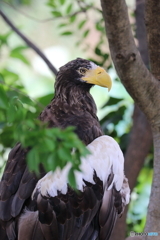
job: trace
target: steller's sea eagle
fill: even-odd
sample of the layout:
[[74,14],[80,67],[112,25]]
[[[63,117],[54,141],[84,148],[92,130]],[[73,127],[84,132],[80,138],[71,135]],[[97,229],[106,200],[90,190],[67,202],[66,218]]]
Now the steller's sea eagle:
[[108,240],[112,232],[115,223],[118,216],[122,214],[125,206],[129,201],[130,192],[127,179],[124,175],[124,160],[123,155],[118,145],[113,138],[103,135],[96,113],[96,105],[89,91],[92,86],[96,84],[111,89],[111,79],[104,69],[90,61],[78,58],[60,68],[55,81],[55,95],[52,101],[39,116],[40,120],[48,123],[48,127],[56,127],[65,128],[69,126],[74,126],[76,133],[79,137],[87,146],[91,154],[82,159],[80,168],[81,172],[75,172],[78,192],[73,190],[67,183],[67,175],[70,168],[69,163],[61,170],[57,168],[55,172],[44,173],[43,168],[38,179],[34,172],[29,171],[25,161],[27,150],[22,148],[20,142],[11,150],[0,184],[0,240]]

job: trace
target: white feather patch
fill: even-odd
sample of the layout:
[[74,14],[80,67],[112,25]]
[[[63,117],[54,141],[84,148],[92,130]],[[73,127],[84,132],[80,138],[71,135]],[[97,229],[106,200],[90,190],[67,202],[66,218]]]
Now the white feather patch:
[[[109,175],[113,170],[114,178],[111,184],[108,189],[112,188],[113,184],[114,183],[117,190],[119,191],[122,187],[124,176],[124,160],[123,155],[117,143],[114,139],[110,137],[105,135],[98,138],[88,145],[87,147],[91,153],[91,154],[86,157],[81,159],[81,164],[80,168],[82,172],[75,171],[75,175],[77,184],[77,189],[83,191],[85,184],[83,179],[93,184],[95,183],[93,179],[94,169],[97,175],[103,182],[103,187],[105,188]],[[72,165],[68,163],[62,170],[58,168],[54,172],[50,172],[45,175],[41,180],[39,180],[34,191],[39,190],[44,197],[49,195],[53,197],[57,195],[57,191],[61,191],[63,195],[67,193],[67,179],[68,173]]]
[[98,67],[95,63],[91,62],[90,61],[91,69],[96,69]]

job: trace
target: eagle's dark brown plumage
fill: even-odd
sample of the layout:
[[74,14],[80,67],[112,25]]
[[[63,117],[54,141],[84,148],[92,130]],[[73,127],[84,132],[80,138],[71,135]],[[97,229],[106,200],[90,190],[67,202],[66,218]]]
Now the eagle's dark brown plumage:
[[97,111],[95,103],[92,97],[89,92],[89,91],[93,84],[87,84],[79,80],[81,76],[77,70],[81,67],[88,68],[89,70],[90,66],[89,61],[83,59],[77,59],[77,60],[70,62],[64,66],[60,68],[60,70],[57,76],[55,86],[55,96],[51,103],[43,111],[40,116],[40,120],[45,121],[49,123],[49,127],[57,127],[64,128],[68,126],[76,126],[76,132],[81,140],[87,145],[95,139],[103,134],[96,114]]
[[[49,196],[43,196],[36,188],[32,200],[31,196],[38,180],[36,175],[28,170],[25,159],[27,150],[23,149],[19,143],[10,152],[4,173],[0,185],[0,239],[3,240],[56,240],[108,240],[118,215],[122,213],[124,207],[123,198],[124,191],[120,193],[114,186],[109,190],[104,193],[103,183],[94,171],[94,177],[95,184],[85,181],[86,186],[83,191],[78,194],[68,187],[67,194],[58,193],[58,196],[53,197]],[[85,76],[85,72],[91,69],[96,69],[96,65],[86,60],[78,58],[61,67],[57,75],[55,85],[55,95],[52,101],[44,110],[38,118],[42,121],[47,122],[49,127],[57,127],[64,128],[68,126],[76,126],[75,131],[81,140],[87,145],[97,138],[103,135],[96,113],[96,106],[89,91],[93,84]],[[107,181],[108,187],[113,181],[114,175],[111,171]],[[42,178],[45,174],[42,167],[40,178]],[[98,74],[101,74],[101,70],[98,70]]]

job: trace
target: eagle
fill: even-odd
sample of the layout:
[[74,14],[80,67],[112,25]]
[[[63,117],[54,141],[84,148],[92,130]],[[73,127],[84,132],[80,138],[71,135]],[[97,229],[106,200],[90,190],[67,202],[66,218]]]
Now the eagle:
[[29,149],[24,149],[19,142],[10,152],[0,184],[0,240],[109,240],[117,218],[121,216],[124,210],[125,206],[129,202],[130,192],[128,181],[124,174],[124,160],[122,152],[116,141],[112,138],[103,134],[98,118],[96,114],[97,110],[96,105],[90,93],[90,89],[95,85],[98,85],[110,89],[112,84],[111,79],[106,71],[89,60],[78,58],[61,67],[56,77],[55,84],[55,92],[54,97],[51,102],[41,113],[39,117],[40,120],[47,123],[48,128],[58,127],[64,129],[69,126],[75,126],[75,132],[91,153],[81,159],[80,171],[75,172],[75,176],[77,184],[77,190],[72,189],[68,183],[67,177],[71,166],[68,164],[62,169],[57,168],[54,172],[45,172],[43,166],[40,166],[40,173],[38,176],[29,170],[26,163],[26,155]]

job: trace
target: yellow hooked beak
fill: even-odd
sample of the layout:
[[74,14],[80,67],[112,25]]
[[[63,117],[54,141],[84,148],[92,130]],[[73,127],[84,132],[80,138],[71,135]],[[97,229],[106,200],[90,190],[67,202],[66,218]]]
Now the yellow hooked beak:
[[108,88],[108,92],[111,89],[112,83],[111,79],[107,72],[102,68],[98,66],[97,68],[88,70],[83,78],[81,79],[88,83],[92,84],[97,85]]

